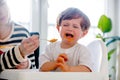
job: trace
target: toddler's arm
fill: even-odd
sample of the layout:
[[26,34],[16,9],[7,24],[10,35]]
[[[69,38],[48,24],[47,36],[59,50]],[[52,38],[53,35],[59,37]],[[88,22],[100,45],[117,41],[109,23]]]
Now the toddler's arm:
[[56,69],[57,67],[56,62],[47,62],[45,63],[41,66],[40,71],[51,71]]
[[92,72],[88,67],[83,65],[75,66],[70,66],[66,64],[59,64],[59,66],[61,70],[61,71],[66,72]]
[[[67,55],[65,54],[60,54],[57,59],[56,61],[52,62],[47,62],[42,65],[40,69],[40,71],[51,71],[56,69],[60,66],[57,64],[62,62],[60,61],[67,61],[68,59],[67,60]],[[63,59],[65,60],[60,60]]]
[[86,67],[88,66],[83,65],[73,66],[69,66],[66,62],[68,59],[66,54],[60,54],[57,59],[56,62],[57,60],[57,66],[62,70],[60,71],[67,72],[91,72],[90,68]]

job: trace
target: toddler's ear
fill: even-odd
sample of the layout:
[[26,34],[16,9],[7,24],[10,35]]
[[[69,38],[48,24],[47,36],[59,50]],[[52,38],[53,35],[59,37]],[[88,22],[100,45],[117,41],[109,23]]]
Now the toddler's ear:
[[88,32],[88,30],[84,30],[86,31],[83,31],[83,33],[82,37],[84,37]]
[[57,25],[56,27],[59,33],[59,28],[61,27]]

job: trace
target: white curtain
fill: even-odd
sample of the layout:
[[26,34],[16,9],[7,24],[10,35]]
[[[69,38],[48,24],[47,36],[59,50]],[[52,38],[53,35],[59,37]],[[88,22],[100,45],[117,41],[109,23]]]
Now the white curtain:
[[[112,27],[113,25],[111,33],[110,32],[109,36],[120,36],[120,26],[119,28],[120,24],[119,22],[120,20],[120,14],[119,16],[120,12],[120,5],[119,7],[120,3],[120,0],[107,0],[107,9],[106,7],[107,11],[107,15],[111,18],[112,22]],[[120,52],[119,47],[120,49],[119,44],[116,44],[112,47],[116,47],[117,45],[118,49],[114,55],[113,53],[111,60],[109,62],[109,68],[112,70],[109,70],[109,72],[112,76],[111,75],[111,80],[120,80]],[[114,69],[111,67],[114,66]]]

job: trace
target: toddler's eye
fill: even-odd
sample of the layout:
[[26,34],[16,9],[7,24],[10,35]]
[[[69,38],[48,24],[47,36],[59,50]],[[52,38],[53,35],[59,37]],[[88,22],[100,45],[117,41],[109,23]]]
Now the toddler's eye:
[[68,24],[64,24],[63,26],[68,26]]
[[72,26],[75,28],[80,28],[77,26]]

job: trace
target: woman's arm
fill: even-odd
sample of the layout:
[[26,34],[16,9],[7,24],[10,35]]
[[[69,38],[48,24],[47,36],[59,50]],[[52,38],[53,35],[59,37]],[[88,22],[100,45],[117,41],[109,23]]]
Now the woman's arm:
[[15,66],[19,64],[21,62],[27,61],[26,60],[26,58],[23,58],[20,52],[19,53],[19,48],[20,47],[16,46],[14,47],[0,55],[0,72],[6,69],[15,68]]
[[[34,53],[35,48],[36,50],[39,45],[39,43],[38,36],[33,36],[31,37],[26,39],[22,41],[22,43],[20,45],[16,46],[9,50],[0,55],[0,71],[3,71],[5,69],[15,68],[15,66],[23,62],[26,62],[28,58],[24,57],[32,53],[33,51]],[[25,65],[28,66],[28,65],[29,64]]]

